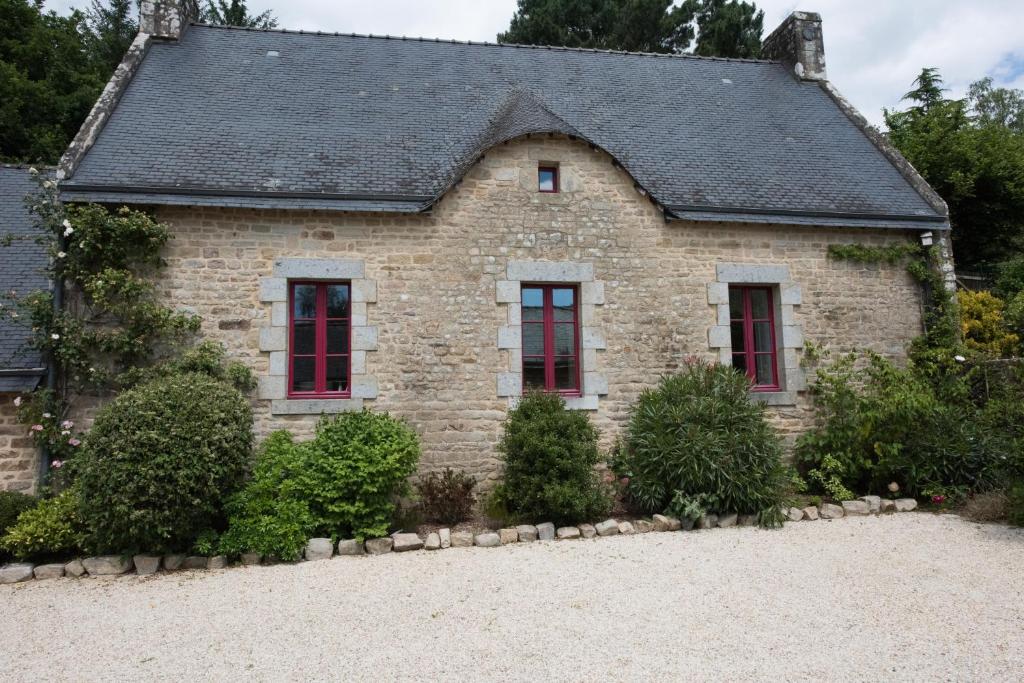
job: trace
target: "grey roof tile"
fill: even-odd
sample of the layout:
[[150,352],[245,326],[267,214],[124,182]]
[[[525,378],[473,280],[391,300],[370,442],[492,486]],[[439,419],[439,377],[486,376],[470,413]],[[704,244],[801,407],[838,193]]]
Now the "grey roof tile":
[[559,132],[581,137],[606,150],[663,206],[686,206],[686,211],[743,213],[828,214],[841,223],[845,214],[914,216],[926,221],[941,218],[817,83],[798,81],[779,63],[335,35],[231,29],[193,25],[179,43],[155,42],[98,139],[64,189],[70,198],[130,190],[141,195],[220,196],[234,206],[254,201],[253,193],[274,192],[268,201],[320,198],[316,206],[375,211],[396,201],[407,209],[441,195],[488,146],[528,132]]
[[[48,288],[48,281],[43,272],[47,264],[47,256],[43,247],[35,242],[36,230],[25,199],[39,188],[29,174],[27,167],[0,165],[0,237],[10,234],[24,239],[15,239],[7,246],[0,244],[0,293],[16,291],[19,296],[35,290]],[[29,338],[29,329],[2,316],[0,320],[0,369],[40,368],[41,360],[38,351],[27,348],[26,343]],[[24,379],[7,377],[0,381],[0,391],[23,390]]]

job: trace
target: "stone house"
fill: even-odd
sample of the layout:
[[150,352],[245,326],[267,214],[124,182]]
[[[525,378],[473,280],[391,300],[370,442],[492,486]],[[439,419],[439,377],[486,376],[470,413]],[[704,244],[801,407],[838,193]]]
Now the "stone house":
[[422,437],[424,470],[452,466],[491,479],[500,471],[495,447],[507,409],[528,389],[559,391],[570,408],[588,411],[610,444],[638,393],[694,356],[734,365],[752,379],[751,398],[769,404],[771,418],[788,437],[809,425],[809,398],[801,359],[805,341],[837,349],[868,348],[898,359],[922,328],[922,292],[901,267],[850,264],[827,258],[832,244],[880,245],[933,239],[947,251],[947,208],[908,163],[856,112],[827,79],[819,15],[797,11],[765,40],[765,60],[740,60],[220,27],[191,23],[188,1],[142,2],[141,32],[57,171],[65,201],[146,206],[173,229],[161,288],[171,302],[202,315],[204,336],[221,341],[260,376],[254,405],[259,436],[283,427],[308,436],[320,415],[368,407],[406,417]]

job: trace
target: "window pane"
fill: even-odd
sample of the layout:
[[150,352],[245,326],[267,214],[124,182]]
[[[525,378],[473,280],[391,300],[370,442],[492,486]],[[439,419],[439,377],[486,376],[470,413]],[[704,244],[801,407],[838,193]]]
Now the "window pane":
[[544,327],[542,323],[522,324],[523,350],[523,355],[544,355]]
[[294,318],[314,318],[316,315],[316,285],[295,285],[293,294],[294,302]]
[[544,192],[554,192],[556,189],[556,172],[550,168],[540,168],[538,175],[538,190]]
[[554,363],[555,373],[555,388],[559,390],[569,390],[578,388],[577,382],[576,361],[575,357],[566,357],[564,358],[556,358]]
[[743,291],[740,289],[730,287],[729,292],[730,318],[735,319],[742,319],[744,316]]
[[300,320],[294,322],[293,355],[311,355],[315,353],[315,322],[311,320]]
[[743,354],[734,354],[732,358],[732,366],[736,369],[740,371],[745,374],[746,372],[746,356]]
[[575,325],[564,323],[554,325],[555,340],[554,341],[554,355],[575,355]]
[[348,353],[349,340],[348,327],[348,322],[335,321],[327,322],[327,344],[326,353],[331,354]]
[[731,343],[733,352],[740,352],[745,351],[744,336],[744,326],[742,322],[731,322]]
[[765,319],[769,318],[770,295],[768,291],[763,289],[751,289],[750,294],[753,319]]
[[328,357],[326,360],[326,391],[331,392],[346,391],[348,383],[347,379],[348,371],[348,357]]
[[315,390],[315,358],[295,358],[293,363],[292,384],[292,391],[299,392],[311,392]]
[[772,368],[772,358],[771,354],[757,354],[755,357],[756,371],[756,378],[755,383],[758,385],[770,385],[774,384]]
[[571,322],[575,320],[575,289],[558,288],[552,290],[553,313],[553,318],[556,322],[560,321]]
[[543,290],[539,288],[522,288],[522,317],[524,321],[541,321],[543,317]]
[[349,315],[349,287],[346,285],[329,285],[327,288],[327,316],[331,318],[347,318]]
[[523,383],[524,389],[538,389],[543,390],[545,386],[544,358],[524,358],[523,363]]
[[768,322],[753,322],[754,332],[754,352],[768,352],[772,351],[771,336],[771,324]]

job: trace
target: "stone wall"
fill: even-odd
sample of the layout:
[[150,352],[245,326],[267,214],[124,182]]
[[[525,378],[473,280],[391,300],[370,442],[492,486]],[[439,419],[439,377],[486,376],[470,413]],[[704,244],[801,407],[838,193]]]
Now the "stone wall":
[[25,425],[18,422],[13,402],[16,394],[0,393],[0,490],[11,490],[29,493],[34,492],[36,483],[38,452],[34,445]]
[[[423,470],[453,466],[489,479],[497,475],[498,459],[494,449],[510,399],[499,388],[499,375],[517,367],[519,349],[498,339],[519,309],[507,303],[510,264],[534,261],[586,263],[600,285],[582,323],[599,331],[600,340],[583,351],[585,369],[603,382],[591,414],[609,444],[639,391],[680,366],[689,354],[717,360],[721,350],[709,344],[709,331],[718,324],[717,307],[709,302],[708,284],[716,282],[717,263],[757,264],[784,267],[802,296],[789,312],[804,339],[837,350],[869,348],[897,359],[921,329],[920,292],[903,268],[830,261],[825,253],[829,245],[852,242],[880,245],[914,238],[906,232],[669,222],[607,154],[579,142],[545,136],[519,140],[493,148],[427,216],[404,216],[164,207],[157,216],[174,227],[162,289],[172,301],[203,316],[203,334],[226,344],[232,356],[247,361],[260,377],[270,373],[270,353],[261,350],[261,329],[271,327],[272,304],[260,292],[261,278],[271,278],[280,258],[332,259],[361,262],[377,291],[365,304],[363,325],[376,328],[376,351],[366,354],[366,373],[375,378],[376,390],[364,405],[405,416],[423,438]],[[317,416],[272,413],[270,400],[254,399],[259,436],[283,427],[308,437]],[[789,435],[808,424],[808,399],[803,391],[789,405],[771,406],[772,419]],[[535,191],[538,161],[559,163],[562,192],[548,195]]]

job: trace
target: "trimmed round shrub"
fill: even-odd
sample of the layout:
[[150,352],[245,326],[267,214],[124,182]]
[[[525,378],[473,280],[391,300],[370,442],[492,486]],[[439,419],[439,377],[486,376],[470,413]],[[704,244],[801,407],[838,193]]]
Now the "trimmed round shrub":
[[32,507],[22,512],[0,540],[0,548],[19,559],[43,558],[71,555],[80,549],[83,531],[79,516],[79,497],[75,488],[70,488],[52,498],[41,499]]
[[746,377],[731,367],[695,362],[686,366],[683,372],[663,378],[657,387],[643,391],[632,408],[624,440],[624,474],[629,477],[627,494],[633,504],[648,513],[670,510],[682,501],[699,501],[706,511],[717,512],[759,513],[762,524],[773,524],[785,485],[785,470],[781,462],[781,442],[766,420],[763,406],[750,400],[750,383]]
[[222,502],[240,486],[250,464],[252,445],[252,413],[248,402],[233,386],[204,374],[188,373],[158,378],[124,392],[100,411],[87,437],[77,466],[82,519],[89,530],[88,544],[96,552],[146,551],[163,552],[188,549],[200,532],[222,525]]
[[505,467],[503,481],[494,496],[514,518],[534,523],[551,521],[557,525],[593,520],[608,515],[612,504],[611,492],[601,481],[594,468],[600,460],[597,432],[584,412],[567,410],[562,397],[551,393],[532,393],[523,397],[518,406],[509,412],[498,448],[504,455]]
[[418,436],[405,422],[386,414],[363,410],[320,419],[313,441],[296,444],[288,432],[275,432],[263,443],[251,481],[228,503],[229,525],[221,540],[221,550],[226,553],[260,552],[284,560],[297,559],[310,536],[370,538],[386,536],[399,497],[408,491],[408,478],[415,472],[420,453]]

